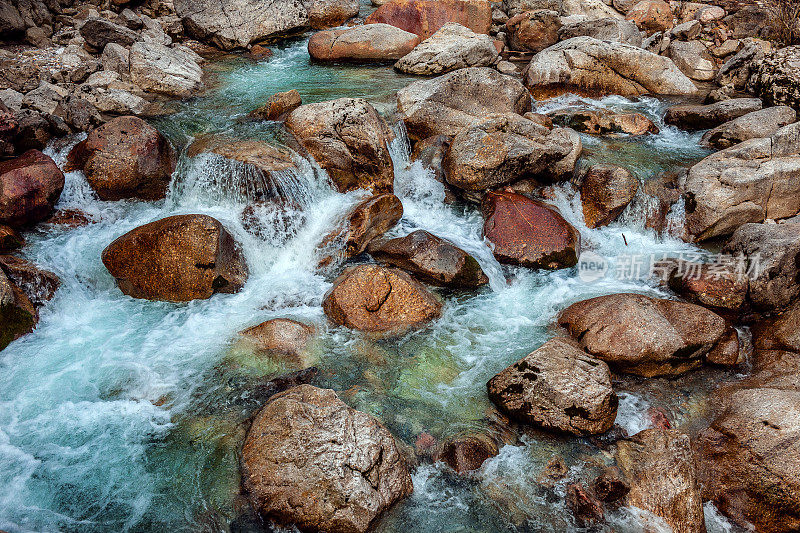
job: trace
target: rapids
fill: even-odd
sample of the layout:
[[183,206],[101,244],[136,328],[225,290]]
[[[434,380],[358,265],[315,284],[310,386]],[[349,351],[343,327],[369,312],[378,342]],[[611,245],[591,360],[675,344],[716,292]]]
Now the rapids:
[[[325,181],[321,170],[308,162],[272,183],[277,193],[299,204],[297,231],[286,244],[276,234],[256,238],[244,230],[239,217],[247,199],[237,185],[252,178],[244,168],[213,156],[181,157],[168,197],[162,202],[102,202],[93,195],[80,171],[67,174],[67,185],[58,207],[79,209],[91,215],[93,224],[73,229],[44,226],[30,234],[22,255],[59,275],[64,285],[43,310],[38,328],[0,353],[0,529],[13,533],[33,531],[96,532],[249,531],[253,523],[240,511],[237,449],[246,419],[258,405],[249,393],[262,376],[285,370],[255,358],[236,341],[238,331],[273,317],[290,317],[316,324],[322,334],[317,347],[320,386],[333,387],[349,405],[377,416],[398,438],[410,446],[423,430],[438,438],[487,427],[485,381],[553,336],[553,318],[568,304],[592,296],[624,291],[665,294],[643,276],[609,277],[593,282],[582,281],[576,268],[550,272],[500,266],[481,237],[482,219],[475,206],[445,206],[443,188],[424,167],[409,162],[409,145],[400,124],[392,151],[396,171],[395,188],[406,214],[390,236],[422,228],[451,241],[474,255],[490,278],[490,285],[471,294],[446,294],[443,316],[423,331],[392,342],[375,342],[326,323],[320,304],[334,277],[316,271],[318,242],[364,193],[337,194]],[[570,469],[569,479],[585,479],[607,459],[587,440],[531,433],[466,478],[437,465],[421,465],[414,473],[415,494],[392,509],[377,525],[378,532],[414,531],[566,531],[576,529],[563,505],[563,483],[548,491],[535,484],[540,471],[554,455],[561,455]],[[390,117],[394,91],[412,81],[384,66],[322,66],[309,61],[304,38],[277,45],[274,58],[257,63],[237,56],[222,58],[210,66],[216,85],[203,97],[175,105],[175,113],[152,122],[180,148],[197,135],[212,133],[282,142],[283,133],[276,124],[247,120],[245,114],[275,92],[297,88],[306,103],[346,96],[365,97]],[[242,292],[184,304],[138,300],[123,296],[100,261],[101,251],[116,237],[144,223],[179,213],[204,213],[218,218],[241,243],[252,274]],[[594,104],[645,113],[657,123],[662,133],[640,139],[584,137],[587,162],[607,161],[628,166],[643,181],[701,158],[708,153],[697,146],[698,137],[665,125],[661,119],[668,102],[646,97],[635,101],[612,96]],[[702,251],[677,239],[644,228],[652,202],[641,192],[617,224],[591,231],[583,223],[578,195],[569,183],[558,186],[554,203],[582,235],[583,247],[607,259],[612,273],[631,255],[663,257]],[[667,410],[676,425],[695,423],[704,413],[703,398],[721,371],[703,370],[676,382],[623,380],[616,385],[622,399],[617,422],[632,433],[650,426],[645,412],[653,405]],[[610,520],[616,531],[660,530],[659,520],[638,510],[622,508]],[[709,504],[707,511],[710,532],[733,531]],[[51,146],[48,153],[61,164],[75,139]],[[576,96],[538,103],[543,110],[569,104]],[[670,227],[679,232],[682,214],[678,208],[669,215]]]

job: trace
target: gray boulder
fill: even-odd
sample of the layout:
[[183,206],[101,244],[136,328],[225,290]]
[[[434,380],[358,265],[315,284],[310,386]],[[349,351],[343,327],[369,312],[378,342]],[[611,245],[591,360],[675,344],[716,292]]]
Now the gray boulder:
[[632,45],[638,47],[642,47],[642,36],[637,26],[632,22],[621,19],[608,17],[594,20],[585,20],[564,24],[559,31],[558,35],[560,40],[566,40],[575,37],[586,36],[601,40],[606,40],[620,42]]
[[795,110],[787,106],[774,106],[749,113],[719,126],[706,132],[701,140],[702,145],[718,149],[724,149],[753,138],[760,138],[769,137],[785,126],[796,122],[797,116]]
[[137,42],[131,47],[130,56],[130,74],[132,82],[144,91],[179,97],[187,97],[195,95],[204,88],[202,69],[193,57],[179,49],[171,48],[155,43]]
[[499,55],[491,38],[487,35],[477,34],[468,28],[456,23],[447,23],[433,35],[419,44],[409,53],[400,59],[395,65],[395,69],[408,74],[425,75],[436,75],[467,67],[483,67],[492,65]]

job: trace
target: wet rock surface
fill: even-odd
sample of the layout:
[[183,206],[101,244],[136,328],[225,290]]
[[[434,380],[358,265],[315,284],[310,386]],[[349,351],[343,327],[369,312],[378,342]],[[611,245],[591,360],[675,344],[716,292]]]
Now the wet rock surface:
[[44,220],[52,213],[65,185],[64,175],[52,159],[38,150],[30,150],[14,159],[0,162],[0,224],[18,227],[35,223]]

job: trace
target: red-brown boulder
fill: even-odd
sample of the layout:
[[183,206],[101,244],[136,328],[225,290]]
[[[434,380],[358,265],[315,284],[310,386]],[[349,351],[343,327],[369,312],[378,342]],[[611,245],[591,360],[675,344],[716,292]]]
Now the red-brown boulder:
[[51,213],[62,192],[65,182],[64,175],[52,159],[38,150],[30,150],[16,158],[0,163],[0,224],[17,227],[35,223],[46,219]]

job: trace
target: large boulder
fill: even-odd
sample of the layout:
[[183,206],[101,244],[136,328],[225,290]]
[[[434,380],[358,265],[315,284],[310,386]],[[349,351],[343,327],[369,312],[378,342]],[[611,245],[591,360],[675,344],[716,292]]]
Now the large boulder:
[[38,319],[34,306],[23,292],[13,283],[9,280],[4,272],[0,269],[0,350],[6,348],[10,342],[33,331]]
[[29,150],[16,158],[0,162],[0,224],[16,227],[37,223],[45,219],[51,215],[65,185],[65,177],[53,160],[48,156],[37,150]]
[[523,13],[510,18],[506,23],[509,46],[514,50],[538,52],[558,42],[559,38],[559,31],[562,26],[561,18],[556,11],[538,10]]
[[167,47],[161,44],[150,42],[137,42],[131,48],[129,59],[130,63],[130,74],[132,82],[144,91],[184,98],[194,96],[204,88],[202,69],[193,56],[180,49]]
[[358,16],[360,9],[360,5],[358,0],[307,0],[303,2],[308,12],[309,23],[313,29],[324,29],[338,26],[352,18]]
[[492,243],[494,256],[499,262],[533,268],[556,269],[574,266],[577,262],[580,244],[580,234],[560,214],[555,208],[516,193],[504,192],[490,192],[485,195],[481,206],[484,219],[484,236]]
[[716,127],[706,132],[701,140],[702,145],[718,149],[725,149],[750,139],[769,137],[776,133],[781,128],[797,121],[797,112],[790,107],[781,105],[767,108],[751,112]]
[[588,228],[595,228],[607,225],[616,219],[633,199],[639,187],[639,180],[626,169],[613,165],[595,165],[588,169],[580,188],[584,219]]
[[625,43],[639,47],[642,45],[642,36],[636,25],[632,22],[611,17],[591,20],[580,20],[563,24],[558,33],[559,40],[567,40],[575,37],[586,36],[601,40],[610,40]]
[[788,105],[796,110],[800,110],[800,44],[783,48],[765,56],[760,62],[757,70],[750,82],[759,96],[764,100],[767,105]]
[[450,242],[423,230],[417,230],[403,237],[392,239],[370,247],[369,252],[376,260],[405,270],[426,283],[439,286],[457,289],[473,289],[485,284],[489,281],[477,261],[467,253]]
[[734,98],[707,105],[685,104],[680,104],[672,106],[667,110],[664,120],[667,124],[674,125],[682,129],[693,131],[713,128],[752,112],[762,110],[762,101],[757,98]]
[[168,140],[159,132],[142,119],[128,116],[116,118],[93,130],[84,141],[75,146],[68,156],[67,170],[83,170],[90,185],[102,200],[117,200],[125,198],[137,198],[147,200],[154,200],[164,198],[173,172],[176,165],[176,156]]
[[35,308],[39,308],[53,298],[61,283],[57,275],[52,272],[39,268],[36,264],[21,258],[10,255],[0,255],[0,268],[12,283],[26,295]]
[[339,399],[334,391],[306,385],[301,385],[274,395],[256,415],[245,439],[241,454],[242,484],[258,514],[282,524],[297,526],[305,531],[324,531],[332,533],[364,533],[381,514],[399,500],[411,494],[413,486],[407,465],[391,433],[372,416],[352,409]]
[[728,235],[744,223],[792,217],[800,211],[800,182],[796,178],[800,168],[800,122],[784,126],[769,138],[751,139],[708,156],[690,169],[685,183],[686,213],[686,230],[689,238],[698,241]]
[[487,384],[489,398],[512,419],[547,429],[579,435],[601,434],[607,431],[613,426],[617,413],[618,399],[611,386],[611,375],[607,365],[585,353],[568,340],[555,338],[493,377]]
[[636,24],[642,30],[651,35],[657,32],[663,32],[673,27],[673,14],[669,3],[663,0],[641,0],[632,7],[626,14],[626,19]]
[[676,40],[671,42],[669,49],[669,56],[682,72],[691,79],[699,81],[710,81],[714,79],[716,74],[716,65],[713,58],[704,44],[697,40],[689,41],[684,41]]
[[302,30],[310,26],[308,11],[301,0],[270,0],[266,2],[258,0],[227,0],[223,3],[209,0],[174,0],[174,10],[182,20],[187,31],[200,40],[208,41],[222,49],[229,50],[236,48],[245,48],[249,45],[272,37]]
[[398,113],[404,121],[410,136],[414,139],[419,140],[436,135],[445,135],[454,136],[477,118],[482,118],[491,113],[512,113],[523,114],[530,110],[531,98],[529,93],[519,80],[487,67],[471,67],[457,70],[435,78],[417,81],[398,91],[397,96]]
[[234,293],[241,289],[248,277],[248,268],[241,250],[231,234],[214,218],[204,215],[176,215],[152,222],[136,228],[116,239],[103,251],[102,260],[124,294],[137,298],[178,302],[209,298],[216,293]]
[[440,315],[442,306],[439,300],[420,283],[403,271],[374,265],[360,265],[346,269],[334,282],[333,286],[324,298],[323,309],[330,320],[336,324],[382,337],[402,335],[412,329],[419,328]]
[[387,24],[377,23],[323,31],[315,33],[308,42],[308,50],[311,57],[321,61],[393,61],[401,58],[413,50],[420,40],[417,35]]
[[393,188],[394,172],[389,146],[394,137],[391,129],[367,100],[352,98],[341,98],[336,100],[303,105],[291,112],[285,120],[286,127],[329,175],[338,190],[342,192],[362,188],[371,190],[375,193],[391,192]]
[[102,51],[108,43],[113,43],[126,47],[130,47],[134,42],[142,40],[140,34],[133,30],[115,23],[103,18],[91,17],[83,23],[80,29],[80,34],[88,44],[98,50]]
[[593,298],[572,304],[560,314],[558,321],[584,348],[586,352],[608,363],[614,370],[647,377],[660,376],[676,376],[701,365],[706,354],[711,353],[730,330],[723,318],[700,306],[672,300],[658,299],[631,293],[623,293]]
[[477,33],[488,34],[492,25],[491,6],[487,0],[390,0],[382,5],[366,18],[366,23],[386,23],[419,35],[422,39],[426,39],[438,31],[441,27],[450,22],[454,22],[466,27]]
[[576,92],[589,95],[602,95],[617,94],[631,97],[645,94],[690,95],[697,92],[697,88],[691,80],[683,74],[670,59],[629,44],[612,41],[603,41],[589,37],[575,37],[554,45],[538,53],[531,61],[525,79],[535,96],[540,95],[544,96],[569,92]]
[[800,530],[800,391],[797,384],[798,361],[796,353],[790,367],[778,372],[762,371],[750,379],[752,383],[740,390],[719,394],[715,398],[725,409],[698,437],[698,447],[700,479],[704,487],[704,498],[714,502],[718,509],[743,527],[757,531],[787,533]]
[[430,37],[419,44],[395,64],[394,68],[404,73],[420,75],[436,75],[467,67],[483,67],[492,65],[498,57],[498,52],[492,40],[488,35],[477,34],[468,28],[456,23],[448,23]]
[[559,128],[551,130],[516,114],[494,115],[481,121],[477,120],[455,136],[445,159],[447,182],[460,189],[468,191],[483,191],[523,179],[547,176],[554,165],[572,155],[573,145],[571,137]]
[[749,280],[748,298],[752,306],[761,311],[771,311],[780,310],[787,307],[800,296],[800,223],[772,224],[759,224],[747,223],[738,228],[723,248],[724,253],[744,258],[746,270],[745,274]]
[[627,505],[648,511],[662,518],[673,533],[706,533],[703,504],[694,455],[689,436],[677,430],[655,428],[640,432],[630,438],[619,441],[616,446],[616,462],[630,490],[622,502]]

